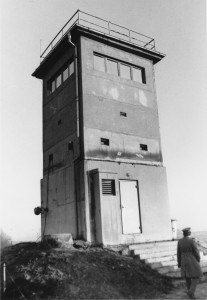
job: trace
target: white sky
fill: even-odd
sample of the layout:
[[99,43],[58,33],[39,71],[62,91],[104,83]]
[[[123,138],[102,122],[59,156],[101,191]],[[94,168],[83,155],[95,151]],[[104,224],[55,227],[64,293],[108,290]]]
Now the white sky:
[[191,226],[193,230],[207,230],[207,128],[207,90],[206,80],[207,76],[206,59],[206,13],[205,0],[85,0],[2,0],[1,5],[1,63],[0,67],[1,73],[1,187],[1,228],[15,240],[34,240],[39,237],[40,217],[34,215],[33,209],[40,204],[40,180],[42,176],[42,112],[41,108],[42,94],[42,85],[40,80],[33,78],[31,74],[39,64],[40,40],[42,40],[42,49],[46,46],[77,9],[87,12],[155,38],[157,50],[166,54],[166,58],[156,65],[156,83],[164,163],[167,169],[169,196],[171,208],[171,217],[178,219],[178,227]]

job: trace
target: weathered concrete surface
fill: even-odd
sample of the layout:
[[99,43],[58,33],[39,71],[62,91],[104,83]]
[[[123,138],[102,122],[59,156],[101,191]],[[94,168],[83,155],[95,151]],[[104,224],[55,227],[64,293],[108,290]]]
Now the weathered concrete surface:
[[42,187],[41,189],[42,193],[41,198],[43,207],[48,207],[48,213],[42,215],[42,229],[46,235],[68,233],[70,233],[74,236],[76,236],[76,210],[75,197],[74,176],[73,167],[68,167],[61,170],[52,173],[49,177],[45,176],[42,180]]
[[[167,187],[166,171],[163,165],[155,84],[153,58],[153,54],[149,54],[147,59],[140,56],[132,49],[128,52],[114,43],[113,47],[105,38],[102,43],[88,33],[90,37],[80,36],[77,30],[74,42],[77,46],[78,60],[78,98],[76,92],[76,79],[75,72],[49,96],[47,90],[48,81],[53,80],[68,61],[74,59],[74,48],[66,41],[56,49],[47,61],[39,69],[39,78],[43,78],[43,175],[42,184],[42,206],[49,209],[48,213],[42,216],[42,231],[48,234],[70,233],[75,237],[82,238],[90,242],[115,245],[158,240],[171,239],[171,228]],[[131,234],[123,234],[123,215],[119,185],[120,180],[131,180],[137,183],[137,205],[140,227]],[[94,52],[128,64],[142,68],[145,72],[146,81],[140,83],[107,73],[94,70]],[[116,195],[102,195],[101,180],[107,178],[115,180]],[[104,146],[101,142],[101,138],[109,140],[109,144]],[[91,177],[91,172],[96,169],[98,171]],[[80,137],[78,128],[80,125]],[[125,113],[124,118],[121,112]],[[141,145],[145,146],[144,150]]]
[[[159,123],[155,90],[154,79],[153,63],[149,60],[144,59],[137,56],[82,37],[81,39],[82,55],[82,75],[83,97],[84,133],[85,157],[90,159],[99,158],[106,160],[133,161],[146,161],[162,162],[162,155],[160,141]],[[136,82],[103,72],[96,71],[93,64],[94,56],[94,51],[121,61],[139,66],[144,68],[146,73],[146,84]],[[110,140],[110,148],[100,145],[100,137],[107,138]],[[142,143],[148,145],[148,151],[143,151],[139,148]],[[123,118],[120,114],[121,111],[127,113],[127,117]]]
[[[167,200],[168,194],[167,189],[165,167],[158,167],[142,165],[122,164],[101,161],[99,162],[89,160],[84,164],[87,171],[94,169],[98,164],[99,168],[99,183],[97,186],[99,198],[97,198],[99,202],[98,207],[100,207],[102,211],[100,212],[102,217],[99,217],[102,227],[102,236],[104,244],[127,244],[139,242],[145,242],[159,240],[168,240],[172,239],[172,235],[170,225],[169,204]],[[141,215],[142,234],[134,234],[130,235],[122,233],[122,224],[120,200],[119,179],[138,180],[139,188],[139,196]],[[107,178],[116,179],[116,196],[111,196],[101,195],[100,188],[100,180],[103,178]],[[86,189],[86,195],[89,195],[88,197],[86,196],[86,201],[90,208],[90,192]],[[90,178],[86,174],[85,179],[86,183]],[[90,186],[87,183],[86,186]]]

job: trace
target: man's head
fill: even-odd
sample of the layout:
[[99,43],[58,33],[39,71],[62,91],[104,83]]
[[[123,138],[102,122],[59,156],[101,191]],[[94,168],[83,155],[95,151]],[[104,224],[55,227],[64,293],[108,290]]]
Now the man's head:
[[191,234],[191,228],[189,227],[182,229],[184,237],[185,236],[190,236]]

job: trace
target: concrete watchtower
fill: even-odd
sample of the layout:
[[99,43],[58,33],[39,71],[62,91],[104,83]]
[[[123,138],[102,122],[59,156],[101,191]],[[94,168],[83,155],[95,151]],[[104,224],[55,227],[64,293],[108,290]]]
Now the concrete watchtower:
[[42,216],[42,233],[47,235],[58,234],[72,234],[74,238],[82,238],[92,243],[111,244],[119,244],[171,239],[171,228],[166,176],[166,171],[163,165],[155,87],[154,66],[165,56],[156,51],[153,39],[128,29],[79,11],[77,11],[56,36],[42,55],[42,62],[32,75],[43,80],[43,178],[41,182],[41,199],[43,207],[48,208],[48,212]]

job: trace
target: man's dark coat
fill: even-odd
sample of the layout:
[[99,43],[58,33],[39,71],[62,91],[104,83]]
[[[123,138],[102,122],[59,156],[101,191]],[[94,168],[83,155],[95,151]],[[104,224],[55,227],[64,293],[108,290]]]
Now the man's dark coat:
[[202,273],[201,268],[199,263],[200,261],[200,254],[196,244],[194,240],[191,238],[187,236],[188,237],[184,237],[178,241],[177,252],[177,257],[178,265],[181,269],[181,276],[190,278],[195,277],[201,277]]

